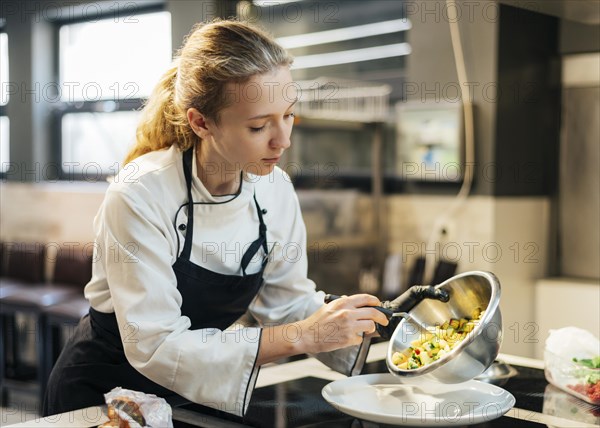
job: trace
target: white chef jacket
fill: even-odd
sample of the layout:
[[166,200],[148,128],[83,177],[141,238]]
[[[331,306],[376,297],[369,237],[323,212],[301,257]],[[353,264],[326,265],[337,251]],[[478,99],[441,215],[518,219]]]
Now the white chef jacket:
[[[94,222],[96,237],[92,280],[85,286],[85,294],[96,311],[116,314],[127,359],[134,368],[155,382],[194,402],[241,416],[245,413],[258,375],[256,359],[261,338],[262,326],[288,323],[305,319],[323,305],[324,292],[316,291],[314,282],[307,278],[306,231],[296,193],[288,176],[279,167],[267,176],[246,175],[238,195],[215,197],[209,193],[198,177],[194,153],[192,195],[195,202],[221,202],[207,205],[194,204],[193,242],[190,261],[220,274],[241,275],[241,258],[246,249],[258,236],[258,220],[253,199],[254,193],[261,208],[266,209],[267,241],[272,250],[264,276],[265,283],[243,318],[253,317],[259,326],[235,326],[223,331],[215,329],[190,330],[190,319],[181,313],[182,298],[177,288],[176,277],[172,267],[183,248],[184,236],[178,225],[187,223],[187,208],[180,209],[187,201],[181,151],[173,147],[145,154],[121,170],[110,185]],[[333,369],[348,374],[356,362],[359,345],[315,356]],[[260,271],[262,249],[246,269],[248,274]],[[289,340],[295,340],[298,330],[289,328]]]

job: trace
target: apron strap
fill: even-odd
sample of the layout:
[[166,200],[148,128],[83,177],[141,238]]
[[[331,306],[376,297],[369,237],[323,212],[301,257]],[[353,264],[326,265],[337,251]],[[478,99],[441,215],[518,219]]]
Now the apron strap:
[[[187,211],[188,218],[187,222],[184,246],[180,257],[188,260],[190,259],[193,240],[193,232],[194,202],[192,198],[192,174],[193,168],[192,166],[194,145],[183,154],[183,168],[185,177],[188,196]],[[266,234],[267,229],[263,219],[263,212],[258,203],[254,193],[254,200],[257,211],[259,222],[259,236],[250,246],[244,254],[242,258],[241,264],[243,275],[246,276],[246,269],[253,258],[262,246],[266,255],[268,255],[267,239]],[[265,265],[266,257],[262,264]]]
[[192,165],[194,145],[183,154],[183,168],[186,182],[188,197],[188,205],[187,212],[188,218],[187,222],[185,240],[183,249],[181,255],[184,259],[189,260],[191,255],[191,251],[193,238],[193,233],[194,203],[192,197],[192,172],[193,170]]
[[263,214],[262,210],[259,205],[256,198],[256,194],[254,194],[254,200],[258,215],[259,221],[259,236],[250,246],[244,254],[242,258],[241,264],[243,275],[246,276],[246,270],[251,260],[257,253],[262,246],[265,253],[265,260],[263,260],[263,265],[266,263],[268,255],[267,239],[266,234],[267,229],[263,219]]

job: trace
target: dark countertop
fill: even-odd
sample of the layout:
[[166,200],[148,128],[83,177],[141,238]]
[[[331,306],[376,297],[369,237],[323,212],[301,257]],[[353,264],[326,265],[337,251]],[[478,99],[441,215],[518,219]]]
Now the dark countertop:
[[[185,411],[190,411],[206,419],[200,423],[193,419],[190,424],[175,420],[175,426],[185,428],[193,426],[216,427],[220,421],[241,426],[272,428],[386,428],[395,426],[363,420],[344,414],[327,403],[320,392],[331,380],[309,375],[304,377],[256,388],[254,392],[244,420],[229,415],[195,405],[184,407]],[[501,428],[520,427],[524,428],[561,427],[582,427],[600,425],[600,407],[587,404],[554,387],[546,382],[543,369],[512,364],[518,373],[501,386],[517,399],[514,408],[502,417],[487,422],[468,425],[474,428]],[[367,363],[361,374],[388,373],[384,359]],[[454,423],[454,427],[463,427]],[[211,425],[216,420],[217,425]]]
[[[245,419],[194,404],[173,408],[173,421],[176,428],[204,427],[213,428],[255,427],[260,428],[386,428],[394,426],[359,419],[341,412],[330,405],[321,395],[322,389],[332,381],[346,377],[330,370],[312,358],[262,367]],[[500,354],[499,358],[516,369],[518,373],[501,386],[516,398],[515,406],[504,415],[496,419],[468,426],[475,428],[555,428],[592,428],[600,425],[600,407],[590,405],[550,385],[545,379],[542,361]],[[11,427],[76,428],[96,427],[107,420],[105,407],[98,406],[16,424]],[[383,359],[387,348],[387,343],[383,342],[372,346],[362,374],[388,373]],[[453,427],[465,426],[453,423]]]

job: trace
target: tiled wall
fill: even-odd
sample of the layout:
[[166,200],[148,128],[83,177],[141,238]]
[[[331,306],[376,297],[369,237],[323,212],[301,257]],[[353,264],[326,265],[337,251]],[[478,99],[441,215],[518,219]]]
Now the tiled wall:
[[[47,247],[50,252],[58,247],[52,243],[60,245],[66,244],[75,250],[89,251],[94,239],[92,221],[103,199],[107,185],[103,183],[49,183],[45,184],[15,183],[1,183],[0,188],[0,240],[4,242],[34,242],[46,244],[51,244]],[[52,257],[46,257],[46,271],[49,278],[52,274]]]
[[577,327],[588,331],[600,339],[600,280],[586,280],[564,277],[540,280],[536,285],[535,289],[536,299],[535,310],[537,327],[539,331],[539,336],[543,339],[534,344],[534,357],[543,358],[545,339],[551,329],[557,329],[570,326]]
[[4,241],[63,242],[76,242],[82,244],[93,242],[94,238],[92,226],[93,219],[103,199],[107,184],[103,183],[60,183],[34,184],[26,183],[0,183],[0,238]]

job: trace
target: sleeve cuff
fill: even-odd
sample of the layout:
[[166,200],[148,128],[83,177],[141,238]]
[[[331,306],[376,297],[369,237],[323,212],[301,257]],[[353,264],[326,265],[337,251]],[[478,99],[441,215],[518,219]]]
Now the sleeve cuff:
[[243,417],[246,413],[250,402],[251,397],[255,387],[259,372],[260,372],[260,366],[257,365],[258,356],[262,339],[263,330],[261,327],[260,330],[258,344],[252,370],[248,379],[242,405],[242,412],[241,416]]

